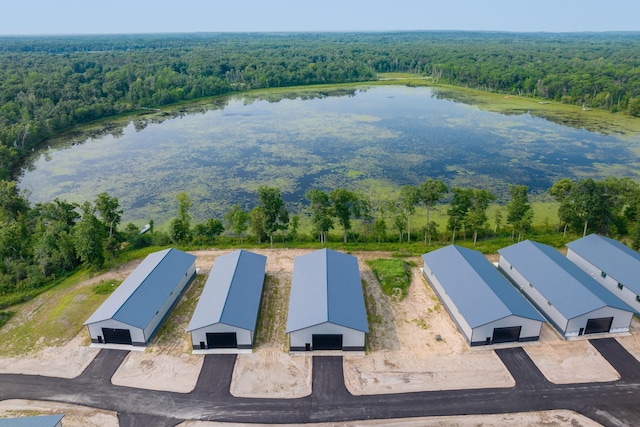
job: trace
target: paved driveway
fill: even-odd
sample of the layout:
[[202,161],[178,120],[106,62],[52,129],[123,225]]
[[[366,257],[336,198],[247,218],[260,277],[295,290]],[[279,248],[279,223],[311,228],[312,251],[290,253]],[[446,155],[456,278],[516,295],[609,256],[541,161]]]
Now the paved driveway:
[[509,388],[437,391],[383,395],[353,396],[349,394],[344,385],[342,357],[313,357],[313,393],[309,396],[297,399],[254,399],[232,397],[229,392],[235,359],[235,355],[206,355],[195,390],[186,394],[138,389],[112,385],[110,379],[126,356],[126,351],[102,350],[82,374],[74,379],[66,379],[15,374],[0,375],[0,399],[35,399],[79,404],[118,412],[121,427],[145,425],[173,426],[186,419],[254,423],[288,423],[329,422],[410,417],[501,413],[563,409],[576,411],[606,426],[636,425],[640,419],[640,363],[614,339],[607,338],[590,341],[622,376],[618,381],[600,383],[555,385],[547,381],[521,347],[495,350],[516,381],[515,387]]

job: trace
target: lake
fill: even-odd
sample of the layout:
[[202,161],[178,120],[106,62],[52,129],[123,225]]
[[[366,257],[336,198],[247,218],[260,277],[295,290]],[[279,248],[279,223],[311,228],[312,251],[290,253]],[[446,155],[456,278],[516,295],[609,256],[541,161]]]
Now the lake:
[[220,218],[232,204],[238,203],[247,210],[257,203],[256,189],[262,185],[279,187],[291,210],[299,210],[304,202],[304,194],[311,188],[330,190],[337,187],[361,190],[375,198],[391,197],[399,187],[406,184],[417,185],[427,178],[443,179],[449,186],[487,188],[506,201],[509,183],[530,186],[533,193],[543,192],[561,177],[638,176],[639,160],[635,153],[640,142],[561,125],[526,113],[505,115],[481,110],[477,107],[449,99],[436,89],[399,86],[364,86],[358,89],[281,95],[237,96],[132,118],[107,124],[89,134],[68,134],[51,141],[48,148],[35,154],[23,171],[19,186],[30,193],[30,202],[35,203],[59,198],[74,202],[94,200],[101,191],[118,198],[124,210],[123,222],[145,223],[150,218],[160,225],[177,213],[176,193],[185,192],[193,199],[192,215],[197,222],[213,216]]

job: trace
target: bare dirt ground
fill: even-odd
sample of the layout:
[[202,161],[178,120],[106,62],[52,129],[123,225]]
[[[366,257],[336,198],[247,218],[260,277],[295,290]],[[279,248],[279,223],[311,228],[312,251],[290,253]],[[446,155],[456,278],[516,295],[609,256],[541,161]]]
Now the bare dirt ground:
[[556,332],[550,324],[543,324],[538,345],[526,346],[525,350],[534,363],[550,382],[558,384],[597,382],[615,381],[621,377],[618,373],[586,339],[566,341]]
[[406,297],[401,301],[383,294],[370,268],[364,261],[368,258],[375,258],[380,254],[360,254],[359,259],[369,316],[368,352],[364,357],[344,357],[345,382],[349,391],[354,395],[452,389],[503,387],[514,386],[515,382],[496,354],[491,350],[470,348],[417,267],[412,268],[412,281]]
[[118,427],[119,424],[116,412],[102,410],[78,405],[67,404],[55,402],[18,400],[10,400],[0,401],[0,418],[15,418],[27,416],[65,414],[62,421],[63,427]]

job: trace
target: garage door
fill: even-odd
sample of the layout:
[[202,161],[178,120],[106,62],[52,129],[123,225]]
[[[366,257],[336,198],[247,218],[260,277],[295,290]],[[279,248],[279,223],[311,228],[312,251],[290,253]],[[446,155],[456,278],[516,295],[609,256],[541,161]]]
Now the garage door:
[[220,348],[237,348],[237,337],[235,332],[231,333],[206,333],[207,344],[207,348],[211,349]]
[[521,330],[521,326],[514,326],[516,327],[494,328],[493,332],[492,343],[518,342]]
[[609,332],[612,323],[613,317],[608,317],[605,318],[588,319],[587,323],[584,334],[598,333]]
[[314,334],[312,337],[312,350],[342,350],[342,344],[343,336],[340,334]]
[[132,341],[131,337],[130,330],[126,329],[102,328],[104,339],[104,343],[119,344],[123,344],[132,345]]

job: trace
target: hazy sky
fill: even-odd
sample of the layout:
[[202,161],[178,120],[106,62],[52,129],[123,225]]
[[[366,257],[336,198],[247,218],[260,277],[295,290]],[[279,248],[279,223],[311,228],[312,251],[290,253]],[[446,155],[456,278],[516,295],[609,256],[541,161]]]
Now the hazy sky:
[[640,0],[365,0],[124,0],[0,0],[0,34],[76,34],[174,32],[239,32],[437,30],[481,30],[567,32],[576,31],[640,31]]

